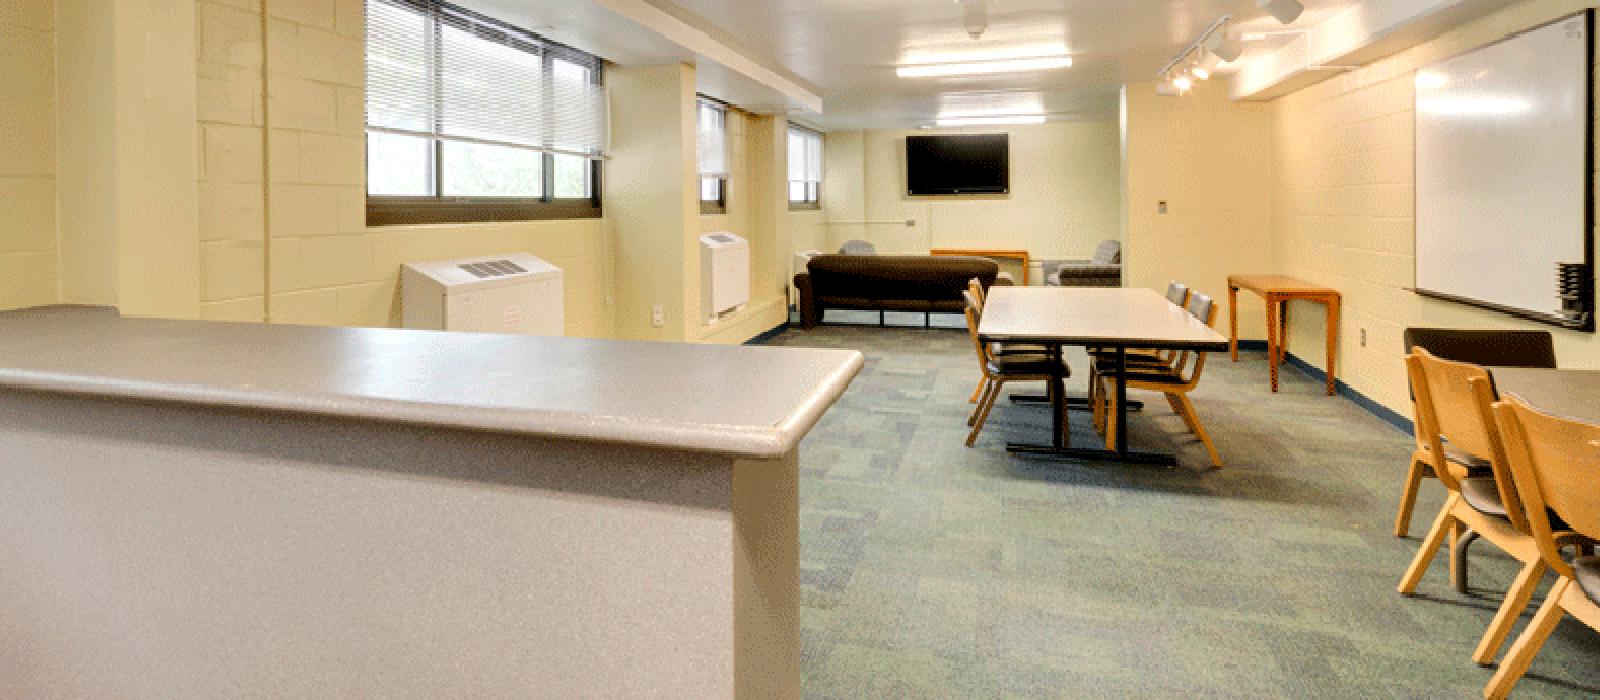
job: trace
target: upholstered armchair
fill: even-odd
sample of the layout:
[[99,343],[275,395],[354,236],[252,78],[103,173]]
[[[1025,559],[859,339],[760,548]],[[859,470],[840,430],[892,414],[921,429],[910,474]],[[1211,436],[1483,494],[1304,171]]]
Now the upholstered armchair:
[[1052,260],[1040,261],[1046,285],[1054,286],[1099,287],[1118,287],[1122,285],[1121,272],[1121,254],[1120,243],[1115,240],[1107,240],[1099,243],[1091,260]]

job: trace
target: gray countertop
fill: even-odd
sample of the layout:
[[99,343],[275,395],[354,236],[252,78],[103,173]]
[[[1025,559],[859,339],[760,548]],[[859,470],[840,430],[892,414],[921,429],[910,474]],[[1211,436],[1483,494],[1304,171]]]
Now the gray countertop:
[[54,306],[43,310],[0,313],[0,388],[320,414],[365,419],[772,458],[790,452],[839,396],[862,366],[863,356],[853,351],[611,341],[384,329],[331,328],[260,324],[124,319],[106,310]]

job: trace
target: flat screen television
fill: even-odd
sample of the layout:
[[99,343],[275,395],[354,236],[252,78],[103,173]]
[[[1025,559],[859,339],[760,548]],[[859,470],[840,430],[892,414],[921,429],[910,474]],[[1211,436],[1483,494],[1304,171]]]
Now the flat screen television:
[[906,154],[908,193],[913,196],[924,195],[1003,194],[1009,192],[1009,147],[1007,134],[959,134],[955,135],[913,135],[906,138]]

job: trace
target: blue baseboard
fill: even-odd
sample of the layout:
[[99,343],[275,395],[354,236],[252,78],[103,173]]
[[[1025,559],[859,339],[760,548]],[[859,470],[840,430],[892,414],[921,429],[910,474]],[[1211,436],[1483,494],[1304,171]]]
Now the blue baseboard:
[[1240,351],[1265,352],[1267,349],[1267,343],[1263,340],[1244,340],[1240,339],[1237,344]]
[[[1351,387],[1342,380],[1335,378],[1335,387],[1338,394],[1353,402],[1363,409],[1408,435],[1413,434],[1414,426],[1410,419],[1377,402]],[[1312,365],[1291,352],[1286,357],[1286,362],[1319,382],[1326,382],[1326,372]]]
[[764,345],[781,334],[789,329],[790,323],[787,320],[779,325],[748,340],[743,343],[745,345]]

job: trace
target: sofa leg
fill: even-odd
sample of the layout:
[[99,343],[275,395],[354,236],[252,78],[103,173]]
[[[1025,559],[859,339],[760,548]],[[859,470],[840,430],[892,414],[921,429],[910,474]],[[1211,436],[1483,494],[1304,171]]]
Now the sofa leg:
[[879,313],[880,315],[879,324],[880,328],[884,327],[886,326],[885,317],[885,311],[881,309]]
[[925,318],[924,329],[931,329],[931,312],[925,312]]

